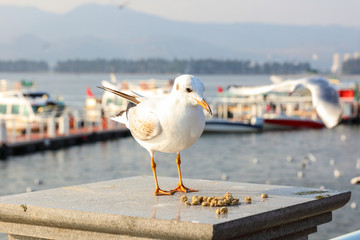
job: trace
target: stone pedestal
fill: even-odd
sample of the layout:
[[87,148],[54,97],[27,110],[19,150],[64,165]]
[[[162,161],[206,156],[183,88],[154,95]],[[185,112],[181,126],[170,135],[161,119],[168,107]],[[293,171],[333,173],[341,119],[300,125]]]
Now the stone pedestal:
[[[335,191],[283,186],[185,179],[184,184],[191,188],[199,189],[199,192],[186,194],[190,200],[193,195],[204,196],[222,196],[227,192],[240,199],[241,205],[229,206],[227,214],[216,215],[216,207],[187,206],[179,200],[182,193],[176,193],[172,196],[153,196],[154,185],[152,176],[141,176],[47,190],[8,196],[0,197],[0,231],[9,234],[9,239],[23,240],[36,239],[128,239],[146,238],[167,239],[229,239],[233,238],[254,239],[307,239],[308,235],[316,231],[318,225],[331,221],[332,211],[343,206],[349,201],[351,193]],[[159,183],[162,188],[168,190],[176,187],[178,179],[159,177]],[[253,199],[251,204],[245,204],[245,196],[249,196]],[[261,199],[261,193],[267,193],[269,197],[265,199]]]

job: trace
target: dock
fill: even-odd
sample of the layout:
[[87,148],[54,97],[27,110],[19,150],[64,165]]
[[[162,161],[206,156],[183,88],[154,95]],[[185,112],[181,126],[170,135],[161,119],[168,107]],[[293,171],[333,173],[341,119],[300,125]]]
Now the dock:
[[31,132],[8,139],[0,142],[0,159],[4,160],[10,156],[21,155],[48,150],[56,150],[67,147],[100,141],[104,141],[129,136],[130,134],[129,130],[119,124],[104,128],[97,126],[86,126],[75,128],[69,128],[64,131],[53,128],[46,132],[36,132],[38,133]]
[[[0,197],[0,232],[7,233],[10,240],[57,239],[233,239],[308,239],[308,235],[317,231],[317,226],[332,221],[332,211],[345,205],[351,197],[351,192],[347,191],[323,190],[299,187],[202,180],[184,179],[184,185],[200,190],[194,193],[176,193],[171,196],[154,196],[153,176],[140,176],[86,184]],[[228,212],[224,214],[216,214],[217,207],[207,207],[199,205],[186,206],[179,197],[186,194],[189,200],[194,196],[223,196],[227,191],[240,200],[240,205],[228,206]],[[177,186],[178,178],[159,177],[159,182],[164,189],[171,189]],[[251,203],[245,203],[245,196],[251,196]],[[261,198],[261,193],[266,193],[269,198]]]

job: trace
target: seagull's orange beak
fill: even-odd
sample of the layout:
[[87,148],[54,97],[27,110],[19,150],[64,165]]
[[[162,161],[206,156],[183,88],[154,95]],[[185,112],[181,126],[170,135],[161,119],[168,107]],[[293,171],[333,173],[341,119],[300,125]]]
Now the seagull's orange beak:
[[212,112],[210,107],[207,102],[203,99],[200,101],[196,99],[195,99],[199,105],[203,108],[211,115],[212,115]]

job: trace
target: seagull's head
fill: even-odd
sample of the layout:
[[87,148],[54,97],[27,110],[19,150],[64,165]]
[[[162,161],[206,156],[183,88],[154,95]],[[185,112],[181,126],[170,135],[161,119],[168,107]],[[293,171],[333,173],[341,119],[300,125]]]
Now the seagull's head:
[[199,105],[203,108],[210,114],[212,114],[211,108],[209,106],[203,97],[203,93],[205,89],[204,84],[197,78],[191,75],[181,75],[175,79],[173,88],[171,92],[172,95],[175,95],[181,97],[188,104],[190,104],[194,106]]

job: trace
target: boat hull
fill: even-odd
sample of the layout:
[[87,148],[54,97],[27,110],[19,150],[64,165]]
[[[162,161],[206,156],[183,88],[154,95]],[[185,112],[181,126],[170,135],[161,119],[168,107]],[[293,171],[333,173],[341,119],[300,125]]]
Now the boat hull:
[[262,126],[260,125],[256,125],[245,123],[238,121],[233,121],[218,119],[212,119],[206,121],[204,132],[223,133],[243,133],[258,132],[262,130]]
[[264,118],[264,122],[263,129],[266,130],[274,130],[293,129],[306,128],[319,129],[324,127],[323,123],[319,121],[309,119],[293,118]]

